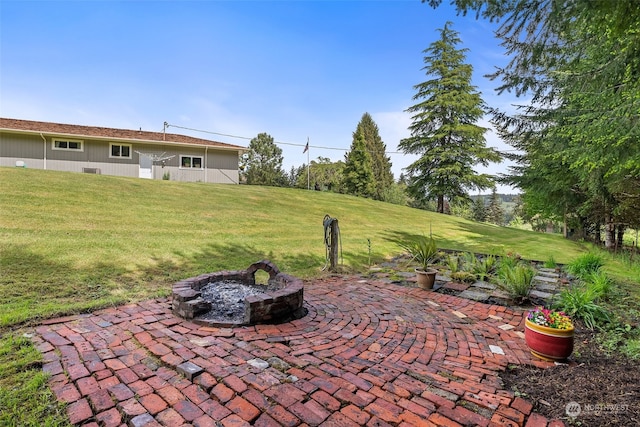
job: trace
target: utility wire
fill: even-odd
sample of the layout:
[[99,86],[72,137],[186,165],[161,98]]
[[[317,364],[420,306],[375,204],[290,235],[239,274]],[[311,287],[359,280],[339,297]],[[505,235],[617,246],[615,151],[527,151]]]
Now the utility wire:
[[[252,137],[248,137],[210,131],[192,128],[176,125],[170,124],[165,121],[165,128],[171,127],[198,132],[215,135],[222,136],[239,139],[248,140],[252,140]],[[308,145],[310,149],[311,148],[348,152],[350,149],[332,147],[313,145]],[[275,144],[276,144],[300,147],[304,148],[308,143],[293,143],[278,141],[273,140]],[[406,154],[406,153],[399,151],[385,151],[384,154]],[[515,150],[500,150],[503,152],[515,152],[520,150],[513,149]],[[487,147],[492,148],[497,149],[497,147]],[[369,152],[378,153],[375,151],[371,151]]]

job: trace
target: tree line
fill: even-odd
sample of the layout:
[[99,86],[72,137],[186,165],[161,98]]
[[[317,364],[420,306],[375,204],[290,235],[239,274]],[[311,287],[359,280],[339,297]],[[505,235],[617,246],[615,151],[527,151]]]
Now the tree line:
[[[439,31],[439,37],[423,51],[424,69],[427,79],[415,86],[414,104],[405,110],[411,114],[410,136],[400,141],[399,148],[405,153],[419,156],[395,181],[384,144],[370,115],[365,113],[355,129],[351,146],[343,161],[333,162],[321,157],[286,173],[281,168],[282,154],[268,134],[261,134],[251,142],[244,175],[247,183],[322,189],[448,213],[480,211],[469,195],[476,191],[494,188],[497,181],[520,189],[519,215],[526,220],[540,224],[563,224],[564,233],[601,242],[609,249],[621,245],[625,228],[640,228],[640,1],[578,0],[518,0],[507,2],[484,0],[453,0],[459,13],[475,12],[478,19],[486,19],[500,23],[496,35],[502,42],[510,62],[489,77],[498,83],[497,92],[509,91],[528,100],[512,114],[486,105],[471,80],[472,68],[466,61],[466,49],[461,48],[458,34],[448,21]],[[485,129],[477,124],[484,115],[489,115],[501,138],[518,151],[501,154],[485,145]],[[473,167],[499,161],[503,158],[512,159],[516,164],[505,174],[497,177],[475,173]],[[422,0],[435,8],[442,0]]]

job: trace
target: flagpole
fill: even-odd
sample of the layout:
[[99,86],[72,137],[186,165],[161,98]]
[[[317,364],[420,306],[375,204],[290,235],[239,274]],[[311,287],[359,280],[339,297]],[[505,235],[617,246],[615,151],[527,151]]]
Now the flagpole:
[[310,157],[309,148],[309,137],[308,137],[306,146],[307,158],[307,174],[308,190],[310,190],[310,170],[309,155]]

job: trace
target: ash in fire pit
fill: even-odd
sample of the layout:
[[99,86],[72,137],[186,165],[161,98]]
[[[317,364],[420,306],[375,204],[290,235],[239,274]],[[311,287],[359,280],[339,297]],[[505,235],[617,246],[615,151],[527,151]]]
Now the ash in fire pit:
[[222,322],[243,323],[245,314],[245,301],[247,296],[262,294],[266,292],[273,292],[279,290],[279,286],[273,284],[263,285],[249,285],[236,281],[227,280],[223,281],[210,283],[201,288],[201,298],[205,301],[209,303],[211,307],[209,311],[198,316],[197,319],[210,320],[218,322]]
[[[302,317],[307,313],[303,307],[303,285],[301,280],[279,272],[278,268],[267,259],[253,264],[247,270],[237,271],[225,271],[206,274],[175,283],[173,287],[173,298],[172,305],[174,314],[198,323],[214,326],[232,326],[265,323],[274,323]],[[258,269],[269,273],[268,285],[255,285],[255,273]]]

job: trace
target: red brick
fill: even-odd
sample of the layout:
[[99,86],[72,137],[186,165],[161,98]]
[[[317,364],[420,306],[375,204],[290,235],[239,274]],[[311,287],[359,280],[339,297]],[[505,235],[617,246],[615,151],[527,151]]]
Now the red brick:
[[117,401],[123,401],[128,399],[134,396],[133,392],[127,385],[120,383],[108,389],[109,391]]
[[232,414],[222,420],[221,423],[224,427],[250,427],[250,423],[247,422],[237,415],[236,414]]
[[162,397],[169,405],[173,405],[181,400],[185,400],[184,394],[173,386],[168,385],[168,386],[160,389],[155,392]]
[[496,413],[492,416],[491,421],[491,425],[493,426],[510,427],[518,427],[522,425],[523,424],[519,424],[512,420],[503,416],[503,415]]
[[539,414],[535,413],[531,413],[525,425],[525,427],[546,427],[548,423],[548,419],[543,416]]
[[204,411],[204,412],[215,420],[221,420],[223,419],[232,413],[231,411],[216,401],[212,399],[208,399],[203,402],[199,404],[199,408]]
[[92,377],[85,377],[79,379],[76,383],[78,389],[82,396],[85,396],[99,390],[99,386],[97,380]]
[[260,410],[243,398],[239,396],[237,396],[227,403],[226,407],[238,415],[243,419],[250,422],[256,419],[260,414]]
[[162,362],[170,366],[175,367],[179,365],[184,362],[183,358],[172,353],[168,353],[161,357]]
[[311,396],[317,402],[328,410],[332,412],[339,410],[341,406],[340,402],[331,396],[323,390],[319,390]]
[[92,417],[93,413],[86,398],[82,399],[72,403],[66,408],[68,417],[71,424],[78,424]]
[[341,413],[342,412],[335,412],[330,415],[330,417],[322,423],[322,427],[357,427],[361,425],[357,423]]
[[127,367],[123,362],[118,359],[108,359],[103,362],[108,368],[115,371],[118,370],[123,369]]
[[185,422],[184,418],[177,412],[172,408],[168,408],[156,415],[156,420],[165,426],[182,426]]
[[461,406],[456,406],[453,410],[446,407],[442,407],[438,408],[437,412],[463,425],[488,426],[491,421],[481,415],[471,411]]
[[449,427],[462,427],[462,425],[438,413],[434,413],[429,416],[428,421],[429,421],[438,426]]
[[328,393],[332,395],[339,390],[339,387],[330,380],[325,378],[319,377],[315,377],[308,381],[314,385]]
[[98,381],[98,383],[101,389],[107,389],[120,383],[120,381],[117,377],[113,376],[110,376],[106,378]]
[[208,373],[209,372],[205,372],[200,375],[194,380],[194,383],[200,385],[207,393],[211,391],[211,390],[217,383],[217,381],[214,376]]
[[229,375],[223,379],[223,382],[229,387],[239,394],[243,393],[247,388],[247,386],[240,378],[235,375]]
[[296,387],[290,384],[280,384],[282,385],[275,386],[268,389],[264,392],[266,395],[286,408],[287,408],[295,403],[300,401],[304,398],[306,394],[302,391]]
[[267,396],[262,393],[251,387],[241,395],[242,397],[255,406],[261,411],[263,412],[273,403],[269,401]]
[[71,383],[67,384],[64,384],[60,386],[53,389],[53,391],[59,401],[62,401],[67,403],[71,403],[79,400],[81,395],[77,388]]
[[127,387],[131,389],[133,392],[139,396],[143,396],[147,394],[151,393],[155,390],[144,381],[140,380],[133,383],[128,384]]
[[209,394],[203,390],[197,385],[193,384],[182,390],[183,394],[191,401],[196,404],[199,404],[205,400],[209,399]]
[[530,414],[533,407],[533,405],[529,402],[519,397],[516,397],[513,402],[512,401],[511,407],[524,414],[524,415],[528,415]]
[[154,376],[145,380],[145,382],[155,390],[157,390],[165,387],[170,384],[169,383],[167,379],[162,378],[159,376]]
[[560,420],[554,419],[550,421],[548,427],[565,427],[565,424]]
[[257,419],[253,425],[256,427],[281,427],[281,424],[276,421],[268,415],[264,413],[262,413],[258,419]]
[[85,377],[90,375],[90,373],[83,364],[77,364],[75,365],[68,366],[66,370],[70,380],[74,381],[80,378]]
[[228,387],[221,383],[218,383],[211,391],[211,397],[216,398],[219,402],[225,403],[232,399],[234,395],[234,391]]
[[144,406],[150,414],[154,415],[166,409],[168,405],[161,397],[154,393],[153,393],[140,397],[139,400],[140,404]]
[[394,423],[400,422],[399,415],[403,412],[402,408],[383,399],[378,398],[363,410],[387,422]]
[[367,427],[392,427],[392,425],[386,422],[379,418],[374,416],[370,420],[367,424]]
[[501,415],[507,418],[512,420],[521,425],[524,423],[525,415],[520,412],[512,408],[502,405],[501,405],[496,412],[496,413]]
[[103,427],[115,427],[120,426],[122,422],[122,418],[120,412],[116,408],[112,408],[107,411],[102,412],[97,414],[95,418],[99,424]]
[[118,407],[123,414],[127,417],[132,418],[138,415],[146,413],[145,409],[134,397],[125,401],[118,403],[117,407]]
[[199,417],[205,413],[196,405],[186,400],[182,400],[174,404],[173,408],[188,422],[190,422]]
[[267,413],[281,424],[286,427],[292,427],[300,425],[300,420],[282,406],[280,405],[275,405],[267,409]]
[[429,427],[433,426],[433,423],[429,422],[426,417],[423,417],[409,411],[405,411],[400,415],[400,419],[404,422],[399,424],[407,423],[411,426],[416,427]]
[[95,392],[89,395],[88,398],[92,406],[97,413],[101,412],[110,408],[115,405],[111,396],[106,388]]
[[359,424],[363,425],[370,419],[370,415],[353,405],[349,405],[342,408],[340,412],[342,413],[352,420]]
[[103,370],[98,370],[93,372],[93,377],[98,381],[100,381],[106,378],[113,376],[113,374],[111,370],[107,369],[101,369]]
[[295,415],[303,421],[311,425],[320,425],[325,419],[329,417],[330,413],[314,400],[309,400],[303,404],[299,402],[294,404],[288,409]]
[[437,407],[446,406],[444,407],[454,408],[456,404],[452,401],[429,391],[426,391],[421,394],[421,397],[430,401],[434,403]]
[[216,421],[207,415],[206,414],[199,417],[197,418],[191,423],[193,427],[211,427],[216,426]]
[[128,384],[139,380],[138,376],[129,368],[123,368],[125,369],[117,370],[115,373],[122,383]]
[[131,370],[141,379],[146,379],[154,375],[153,371],[150,369],[145,365],[141,363],[131,366]]

